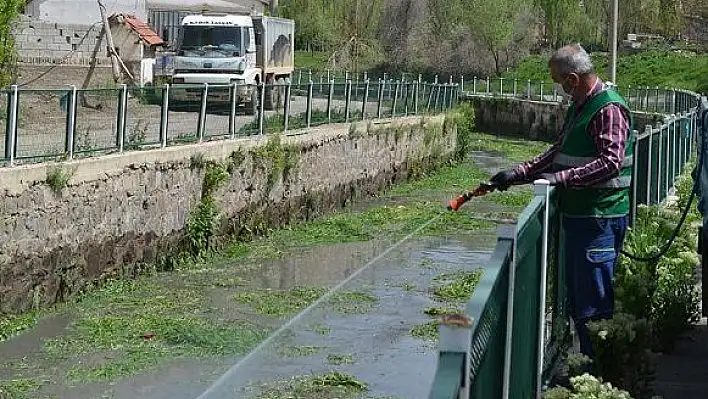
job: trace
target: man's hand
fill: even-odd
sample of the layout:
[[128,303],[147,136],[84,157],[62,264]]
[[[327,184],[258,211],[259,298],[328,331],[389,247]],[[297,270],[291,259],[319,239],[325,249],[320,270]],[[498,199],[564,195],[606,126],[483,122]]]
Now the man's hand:
[[495,186],[496,190],[503,191],[507,190],[516,178],[516,173],[512,170],[506,170],[497,173],[490,179],[490,183]]

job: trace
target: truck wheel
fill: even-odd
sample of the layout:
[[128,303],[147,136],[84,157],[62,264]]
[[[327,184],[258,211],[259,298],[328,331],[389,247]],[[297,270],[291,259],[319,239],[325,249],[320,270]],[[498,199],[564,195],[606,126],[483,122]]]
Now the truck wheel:
[[281,78],[278,78],[277,82],[278,86],[276,92],[276,100],[275,105],[277,109],[279,109],[283,108],[285,100],[285,98],[286,86],[285,88],[286,83],[285,79]]
[[271,110],[275,109],[277,102],[276,94],[277,88],[273,87],[272,84],[270,86],[268,85],[265,86],[265,100],[264,104],[266,110]]
[[251,93],[251,98],[250,102],[246,103],[246,113],[249,115],[256,115],[258,108],[259,90],[255,86]]

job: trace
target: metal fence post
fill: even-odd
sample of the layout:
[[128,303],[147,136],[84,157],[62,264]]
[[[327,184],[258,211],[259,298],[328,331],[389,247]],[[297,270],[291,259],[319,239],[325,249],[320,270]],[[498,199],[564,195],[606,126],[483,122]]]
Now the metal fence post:
[[396,80],[395,85],[392,107],[391,114],[392,117],[395,117],[398,99],[399,90],[400,86],[400,81]]
[[351,91],[352,85],[350,80],[347,80],[345,84],[345,93],[346,97],[345,106],[345,123],[349,123],[350,114],[351,98]]
[[514,317],[515,271],[516,273],[517,251],[516,228],[516,223],[508,223],[510,224],[499,225],[497,234],[498,238],[504,238],[513,241],[511,259],[508,274],[508,289],[507,298],[506,321],[502,383],[502,399],[509,399],[511,366],[513,329]]
[[540,275],[539,310],[538,331],[539,333],[537,345],[537,351],[536,398],[541,398],[542,381],[542,377],[544,366],[545,331],[546,323],[546,315],[545,311],[546,307],[547,276],[548,266],[548,254],[550,227],[549,228],[550,218],[550,182],[546,180],[541,179],[534,181],[534,186],[535,196],[544,198],[544,211],[543,218]]
[[166,148],[167,144],[168,127],[169,119],[169,108],[170,84],[164,84],[162,91],[161,111],[160,128],[160,138],[161,148]]
[[311,127],[312,110],[313,102],[313,82],[311,79],[308,84],[308,92],[306,113],[306,123],[307,129]]
[[513,97],[517,97],[518,81],[518,79],[516,78],[514,78],[513,83]]
[[66,151],[68,160],[72,160],[74,155],[75,140],[76,120],[77,106],[76,108],[77,100],[77,89],[75,85],[72,85],[69,93],[67,111],[65,152]]
[[233,82],[230,86],[230,93],[229,100],[230,104],[229,117],[229,138],[234,139],[236,135],[236,113],[237,103],[236,98],[237,100],[238,84]]
[[265,103],[266,82],[261,82],[260,87],[261,89],[259,94],[260,100],[259,99],[258,122],[258,127],[259,135],[263,135],[264,133]]
[[461,75],[460,78],[460,90],[463,91],[464,91],[464,83],[465,83],[464,79],[464,75]]
[[329,83],[329,88],[327,106],[327,113],[328,123],[331,123],[331,116],[333,97],[335,84],[335,80],[333,78]]
[[477,92],[477,78],[475,75],[473,78],[473,94],[476,94]]
[[530,78],[526,83],[526,97],[529,99],[531,99],[532,91],[532,86]]
[[200,111],[198,119],[198,127],[197,131],[198,135],[198,142],[200,143],[203,141],[205,134],[207,103],[209,87],[208,83],[204,83],[202,91],[201,104]]
[[544,101],[544,81],[540,81],[539,84],[539,101]]
[[361,119],[364,120],[366,119],[366,110],[368,101],[370,86],[370,82],[367,77],[365,81],[365,90],[363,95],[363,99],[361,112],[362,114]]
[[502,77],[499,78],[500,86],[500,96],[504,96],[504,78]]
[[[634,165],[632,169],[632,180],[631,195],[630,214],[629,225],[633,226],[636,219],[637,204],[638,180],[638,169],[636,161],[638,159],[639,151],[639,143],[641,139],[635,139],[633,145],[633,157],[635,161]],[[635,130],[633,131],[634,137],[638,137],[639,132]],[[649,159],[652,154],[649,153]]]
[[487,76],[486,81],[486,93],[487,95],[491,94],[491,81],[489,76]]
[[9,99],[8,103],[7,116],[8,119],[6,127],[5,150],[5,157],[8,161],[10,166],[13,166],[17,153],[18,124],[19,108],[19,91],[17,85],[12,85],[10,90],[8,93]]
[[645,127],[645,133],[648,134],[649,142],[648,146],[649,150],[648,152],[647,179],[646,184],[647,182],[646,192],[647,206],[652,204],[651,192],[651,188],[653,179],[652,173],[653,143],[653,128],[650,124]]
[[660,204],[662,200],[661,180],[662,174],[662,170],[665,165],[663,165],[662,153],[663,147],[663,127],[661,122],[657,122],[657,127],[659,134],[658,154],[657,163],[658,169],[657,176],[657,204]]
[[285,97],[284,106],[283,113],[284,111],[283,120],[283,130],[287,132],[289,125],[289,117],[291,105],[291,93],[292,85],[289,79],[286,84],[285,91]]
[[124,150],[124,146],[125,142],[127,106],[128,89],[126,84],[122,84],[120,90],[120,97],[118,121],[117,128],[118,128],[117,137],[117,146],[121,154]]
[[382,105],[384,93],[384,81],[380,79],[379,78],[378,91],[377,115],[377,119],[380,119],[382,114]]
[[414,104],[414,115],[418,115],[419,94],[419,92],[420,82],[416,81],[414,84],[414,95],[413,100]]
[[470,398],[471,372],[471,355],[470,353],[472,341],[472,326],[473,320],[465,313],[460,314],[450,314],[441,316],[438,328],[439,334],[439,352],[451,352],[464,354],[464,362],[460,390],[455,397],[462,398]]

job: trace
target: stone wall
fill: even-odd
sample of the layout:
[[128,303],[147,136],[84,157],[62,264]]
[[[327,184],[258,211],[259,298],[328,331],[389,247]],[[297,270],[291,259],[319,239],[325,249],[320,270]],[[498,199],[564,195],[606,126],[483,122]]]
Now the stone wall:
[[[113,276],[135,273],[139,266],[178,249],[190,216],[204,199],[211,161],[227,165],[228,179],[211,194],[221,215],[215,242],[226,235],[267,226],[276,227],[294,220],[308,219],[341,207],[357,197],[372,194],[406,178],[408,169],[430,166],[431,159],[444,160],[452,154],[457,143],[455,126],[441,117],[422,119],[415,117],[360,126],[334,125],[313,129],[306,135],[284,136],[281,142],[258,137],[132,152],[57,164],[39,164],[0,169],[0,296],[0,313],[24,310],[36,303],[44,305],[67,299],[93,282]],[[65,187],[62,176],[70,176]]]
[[[525,137],[537,140],[553,141],[562,126],[567,106],[556,102],[548,102],[530,101],[519,99],[470,97],[464,100],[472,103],[475,111],[475,126],[477,131],[509,136]],[[659,121],[663,120],[663,115],[659,114],[640,112],[633,112],[634,122],[634,129],[643,132],[647,124],[655,125]]]

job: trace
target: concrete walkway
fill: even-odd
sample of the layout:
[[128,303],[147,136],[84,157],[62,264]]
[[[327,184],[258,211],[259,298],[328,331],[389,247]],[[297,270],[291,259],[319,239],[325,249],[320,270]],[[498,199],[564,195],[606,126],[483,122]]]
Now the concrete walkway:
[[673,353],[660,355],[656,358],[656,379],[654,385],[655,393],[666,399],[703,399],[708,397],[708,326],[704,317],[697,326],[684,337],[679,340]]

